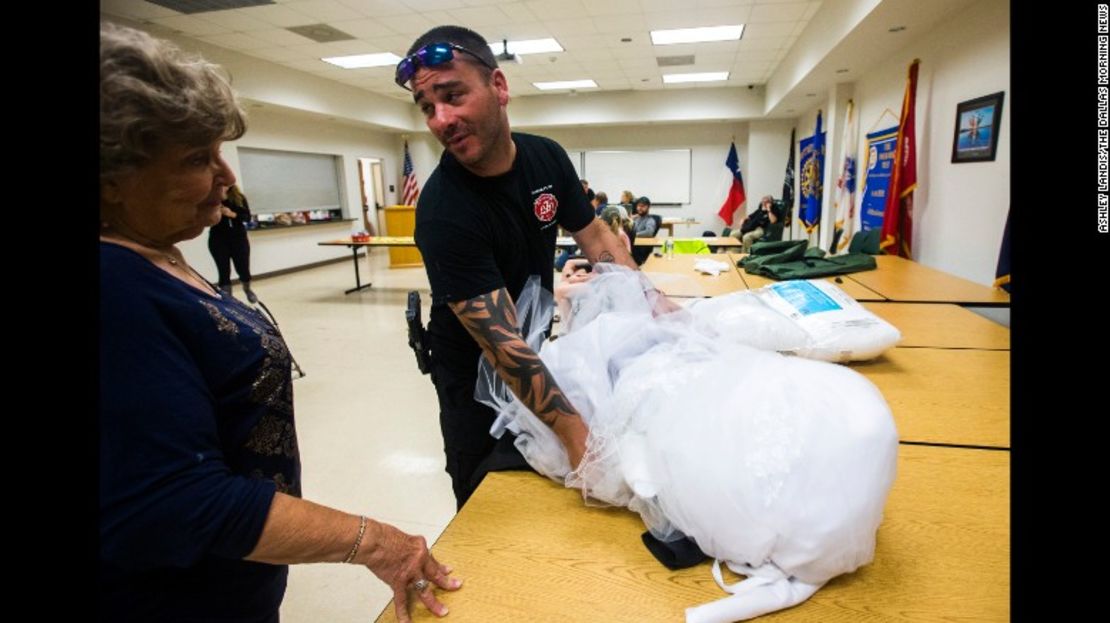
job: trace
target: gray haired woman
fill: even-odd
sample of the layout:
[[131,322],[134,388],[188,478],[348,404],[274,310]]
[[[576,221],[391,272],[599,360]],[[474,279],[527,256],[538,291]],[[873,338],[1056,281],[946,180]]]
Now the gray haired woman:
[[224,141],[241,138],[247,128],[244,115],[229,84],[217,67],[137,30],[103,23],[100,36],[100,375],[99,398],[100,619],[115,621],[277,621],[290,563],[341,562],[366,566],[393,589],[398,620],[408,621],[407,604],[417,598],[438,615],[447,614],[432,588],[455,590],[461,583],[431,556],[422,537],[406,534],[390,525],[300,499],[300,462],[293,416],[291,358],[278,330],[256,311],[220,292],[189,266],[176,244],[196,237],[219,220],[221,202],[236,177],[219,152]]

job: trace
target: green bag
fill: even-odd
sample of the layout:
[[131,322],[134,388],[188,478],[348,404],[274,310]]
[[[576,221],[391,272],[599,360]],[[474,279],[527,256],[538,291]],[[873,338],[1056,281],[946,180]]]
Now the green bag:
[[750,274],[760,275],[778,280],[807,279],[872,270],[878,266],[872,256],[860,253],[850,253],[845,255],[825,257],[825,252],[818,248],[808,248],[808,240],[760,243],[752,245],[751,254],[737,262]]

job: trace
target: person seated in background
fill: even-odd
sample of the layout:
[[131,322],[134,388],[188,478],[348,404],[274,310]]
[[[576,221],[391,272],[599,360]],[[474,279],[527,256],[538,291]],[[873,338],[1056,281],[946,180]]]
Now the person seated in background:
[[603,210],[608,207],[608,198],[606,192],[600,191],[596,193],[592,203],[594,206],[595,212],[595,216],[601,216]]
[[624,207],[629,217],[633,216],[635,209],[635,195],[629,190],[625,190],[621,193],[620,200],[620,205]]
[[635,201],[635,214],[632,218],[636,237],[641,238],[647,238],[654,237],[657,233],[660,227],[660,219],[650,214],[651,201],[647,196],[642,196]]
[[[606,206],[599,216],[601,220],[607,224],[612,232],[619,237],[629,251],[631,251],[631,238],[633,233],[631,220],[625,214],[622,208],[615,206]],[[599,196],[605,193],[598,193]]]
[[742,222],[740,227],[742,248],[742,252],[746,253],[750,252],[751,246],[763,237],[771,225],[778,223],[781,217],[774,205],[773,196],[767,195],[762,198],[757,209],[746,217]]

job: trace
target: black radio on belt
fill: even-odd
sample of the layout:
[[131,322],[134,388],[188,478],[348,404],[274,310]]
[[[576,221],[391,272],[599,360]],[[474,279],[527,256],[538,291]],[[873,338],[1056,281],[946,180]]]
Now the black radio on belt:
[[415,353],[418,368],[422,374],[428,374],[430,370],[430,354],[426,341],[426,332],[421,320],[421,299],[418,291],[410,291],[407,298],[406,321],[408,328],[408,343]]

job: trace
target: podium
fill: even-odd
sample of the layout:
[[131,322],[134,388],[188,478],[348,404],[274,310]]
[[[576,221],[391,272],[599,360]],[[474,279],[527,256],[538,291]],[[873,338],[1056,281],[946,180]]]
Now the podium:
[[[415,206],[401,205],[395,205],[384,208],[385,216],[385,225],[386,235],[392,237],[413,237],[415,228]],[[389,247],[390,268],[419,267],[424,265],[421,255],[417,247]]]

